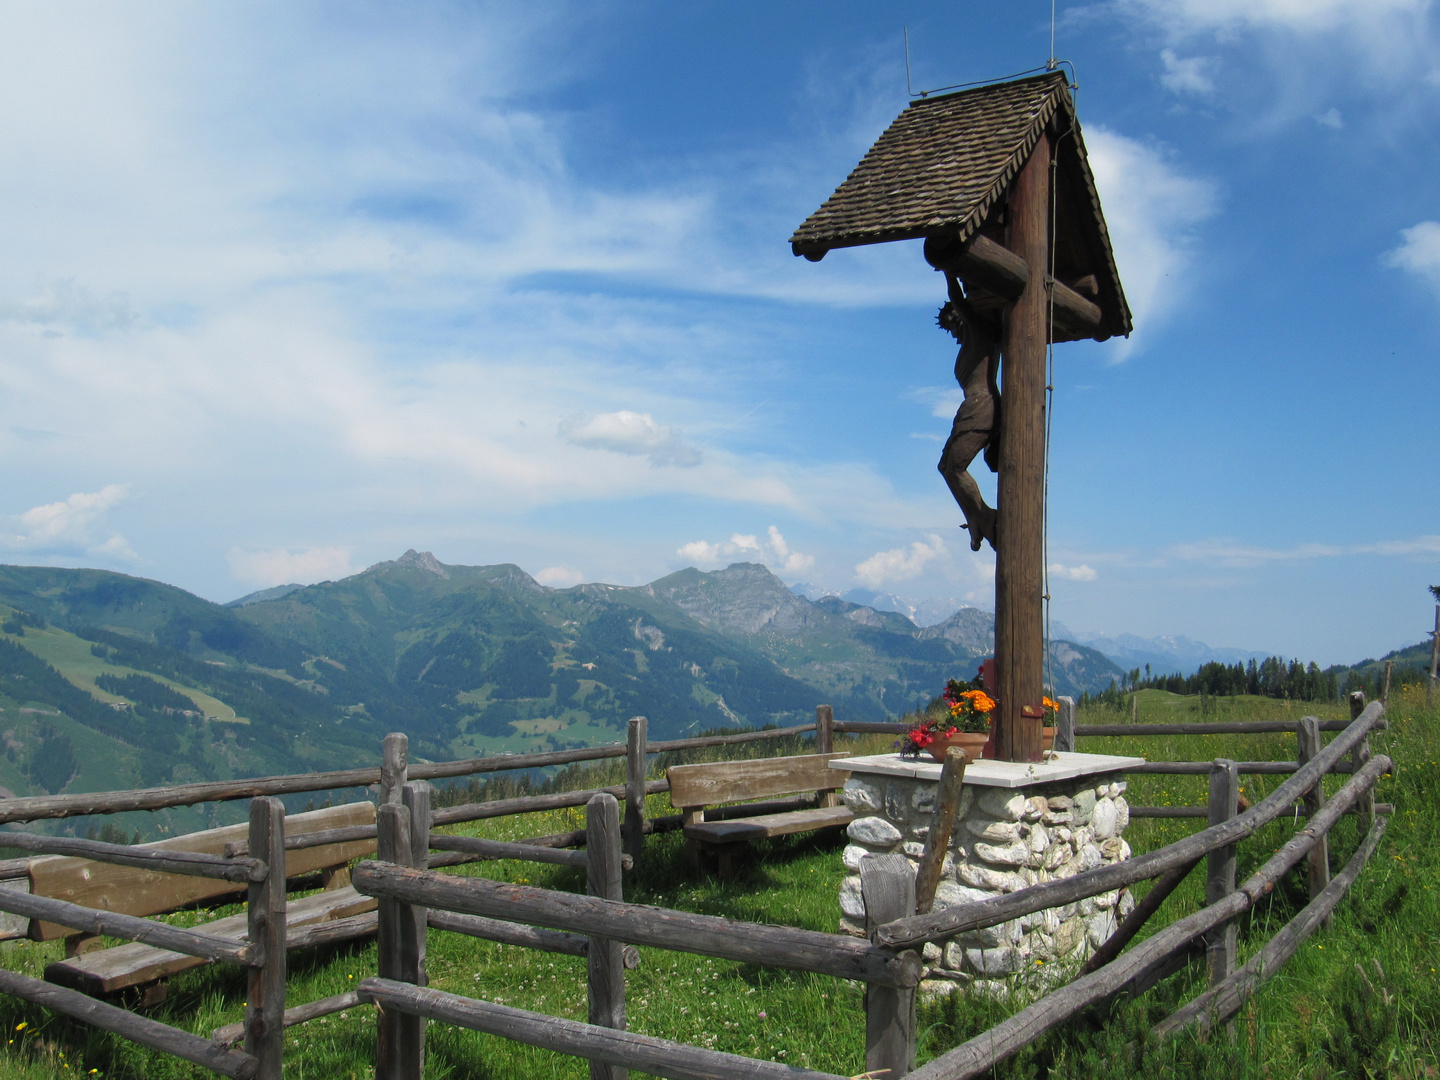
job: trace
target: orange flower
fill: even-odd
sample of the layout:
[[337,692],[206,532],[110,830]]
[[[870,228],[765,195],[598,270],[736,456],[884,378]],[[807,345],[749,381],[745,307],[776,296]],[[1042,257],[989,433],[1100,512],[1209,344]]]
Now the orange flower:
[[1042,699],[1043,706],[1051,711],[1059,709],[1057,703],[1047,696],[1043,696]]

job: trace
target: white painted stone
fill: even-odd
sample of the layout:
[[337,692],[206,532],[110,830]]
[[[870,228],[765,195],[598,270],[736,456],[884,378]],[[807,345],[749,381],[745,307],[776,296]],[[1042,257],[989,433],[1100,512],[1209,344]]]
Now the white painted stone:
[[1077,852],[1081,850],[1085,846],[1093,842],[1094,838],[1094,831],[1088,824],[1074,830],[1071,839],[1071,843]]
[[1109,785],[1108,793],[1110,798],[1115,799],[1128,789],[1128,781],[1121,780],[1113,782]]
[[975,843],[975,853],[981,859],[994,865],[1021,867],[1028,862],[1030,853],[1028,847],[1018,840],[1008,845],[997,845],[980,842]]
[[847,870],[858,873],[861,859],[870,852],[868,848],[853,844],[848,844],[842,852],[842,862]]
[[926,963],[932,965],[941,961],[943,954],[941,946],[933,942],[925,942],[922,948],[922,960]]
[[1108,861],[1118,861],[1128,858],[1130,854],[1129,846],[1122,837],[1113,836],[1099,844],[1102,853]]
[[997,948],[1014,942],[1020,935],[1020,931],[1014,922],[1007,922],[998,925],[964,933],[956,936],[951,943],[958,951],[967,947],[986,948]]
[[1123,889],[1121,893],[1119,902],[1116,907],[1117,914],[1119,918],[1124,918],[1130,914],[1135,908],[1135,901],[1133,896],[1129,889]]
[[1094,915],[1098,909],[1094,897],[1087,897],[1082,899],[1078,903],[1078,912],[1084,918],[1088,919]]
[[901,839],[902,834],[898,828],[883,818],[876,816],[856,817],[847,828],[847,833],[851,839],[874,848],[888,849]]
[[1072,811],[1072,822],[1082,825],[1088,823],[1096,801],[1094,791],[1089,788],[1080,792],[1075,796]]
[[1021,951],[1011,946],[1002,946],[994,949],[966,948],[965,952],[967,968],[983,975],[998,975],[1011,974],[1022,969],[1025,965],[1025,956]]
[[1098,894],[1094,897],[1096,909],[1102,909],[1112,908],[1118,903],[1119,897],[1119,890],[1112,890],[1104,893]]
[[903,824],[907,821],[908,812],[907,801],[911,782],[895,781],[887,785],[885,796],[885,810],[886,816],[895,822]]
[[913,841],[908,841],[902,844],[902,852],[907,856],[915,859],[919,859],[924,855],[925,847],[924,843]]
[[1072,813],[1069,809],[1059,811],[1051,810],[1042,815],[1042,822],[1048,826],[1054,826],[1069,823],[1072,818]]
[[941,978],[934,978],[921,981],[918,986],[918,1000],[921,1005],[929,1005],[958,992],[962,989],[962,984],[957,981]]
[[882,799],[880,790],[874,785],[853,776],[847,780],[841,793],[841,798],[847,808],[857,815],[875,813],[881,809]]
[[1084,942],[1086,925],[1084,920],[1076,915],[1064,920],[1054,935],[1054,949],[1057,955],[1062,957],[1068,955]]
[[936,799],[937,785],[921,784],[915,786],[910,796],[911,807],[917,812],[928,814],[933,811]]
[[1023,819],[1030,822],[1039,821],[1048,810],[1048,804],[1045,796],[1031,796],[1027,801],[1027,805],[1023,815]]
[[1013,892],[1025,886],[1024,879],[1012,872],[997,871],[986,867],[968,863],[960,863],[955,872],[961,882],[974,888],[994,892]]
[[842,882],[839,895],[839,901],[842,914],[863,924],[865,917],[865,909],[861,887],[861,879],[857,873],[846,877]]
[[1127,800],[1122,796],[1117,796],[1114,801],[1116,808],[1116,828],[1117,832],[1123,832],[1128,826],[1130,819],[1130,810]]
[[1062,880],[1072,877],[1081,872],[1082,861],[1080,855],[1075,855],[1050,872],[1055,880]]
[[1018,821],[1023,817],[1026,806],[1026,796],[1009,789],[999,788],[988,788],[976,799],[976,806],[980,812],[1000,820]]
[[1091,823],[1095,836],[1100,839],[1107,839],[1115,834],[1117,814],[1114,802],[1108,797],[1097,802],[1092,812]]
[[1017,872],[1024,880],[1027,887],[1033,886],[1039,883],[1038,873],[1027,867],[1022,867]]
[[1093,844],[1087,844],[1081,849],[1080,854],[1082,871],[1088,871],[1096,868],[1103,864],[1104,860],[1099,848]]
[[1073,854],[1068,844],[1055,843],[1045,852],[1043,866],[1044,871],[1052,871],[1064,864]]
[[966,822],[966,829],[972,834],[991,843],[1006,843],[1018,840],[1021,835],[1021,826],[1014,821],[993,821],[982,818],[972,818]]
[[1030,833],[1027,839],[1027,845],[1032,853],[1040,854],[1052,844],[1050,838],[1043,825],[1036,824],[1032,826]]
[[1068,844],[1072,841],[1073,835],[1073,830],[1063,825],[1053,827],[1049,830],[1052,841],[1057,844]]
[[962,886],[952,881],[942,881],[937,888],[933,908],[935,909],[991,899],[1001,894],[994,891],[983,890]]
[[1049,809],[1053,812],[1068,810],[1073,806],[1073,800],[1070,796],[1062,795],[1052,795],[1047,797],[1047,802]]
[[1098,947],[1114,934],[1115,925],[1114,914],[1112,910],[1107,909],[1098,913],[1089,923],[1087,927],[1087,936],[1092,947]]

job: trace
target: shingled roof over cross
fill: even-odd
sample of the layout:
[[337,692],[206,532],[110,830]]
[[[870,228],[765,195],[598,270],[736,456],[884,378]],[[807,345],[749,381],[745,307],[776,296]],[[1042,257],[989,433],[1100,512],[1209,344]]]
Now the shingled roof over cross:
[[1104,313],[1099,338],[1130,333],[1131,322],[1066,77],[1057,71],[1026,79],[990,85],[914,102],[895,119],[830,198],[797,229],[790,240],[794,253],[818,261],[829,249],[937,236],[963,245],[979,232],[1003,244],[1005,194],[1044,130],[1049,129],[1056,148],[1055,278],[1068,284],[1094,275],[1095,301]]

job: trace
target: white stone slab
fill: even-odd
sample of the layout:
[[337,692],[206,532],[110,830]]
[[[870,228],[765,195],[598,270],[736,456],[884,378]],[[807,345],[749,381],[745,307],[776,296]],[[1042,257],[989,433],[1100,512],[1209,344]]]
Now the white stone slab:
[[[964,783],[979,786],[1015,788],[1044,784],[1095,774],[1119,772],[1144,763],[1145,758],[1070,752],[1052,753],[1048,761],[1030,764],[982,759],[969,764],[965,769]],[[941,774],[941,765],[927,759],[915,760],[902,758],[895,753],[832,760],[829,764],[830,768],[852,772],[926,779],[937,782]]]

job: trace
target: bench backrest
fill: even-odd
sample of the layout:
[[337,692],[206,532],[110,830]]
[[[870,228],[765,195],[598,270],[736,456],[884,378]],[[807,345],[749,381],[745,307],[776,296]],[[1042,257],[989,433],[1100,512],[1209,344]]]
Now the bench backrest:
[[706,763],[676,766],[667,770],[672,805],[678,809],[709,806],[801,793],[833,789],[843,785],[849,773],[829,768],[828,761],[853,756],[848,753],[834,753],[728,762]]
[[[30,893],[91,907],[141,917],[169,912],[194,902],[237,892],[237,886],[232,882],[108,864],[78,857],[52,856],[32,860],[29,867]],[[285,817],[286,836],[376,823],[376,807],[370,802],[357,802]],[[376,839],[372,839],[287,851],[285,876],[292,877],[315,872],[376,851]],[[185,835],[139,846],[153,849],[222,854],[227,843],[246,839],[249,825],[239,824]],[[34,940],[50,940],[75,933],[71,928],[32,919],[28,934]]]

